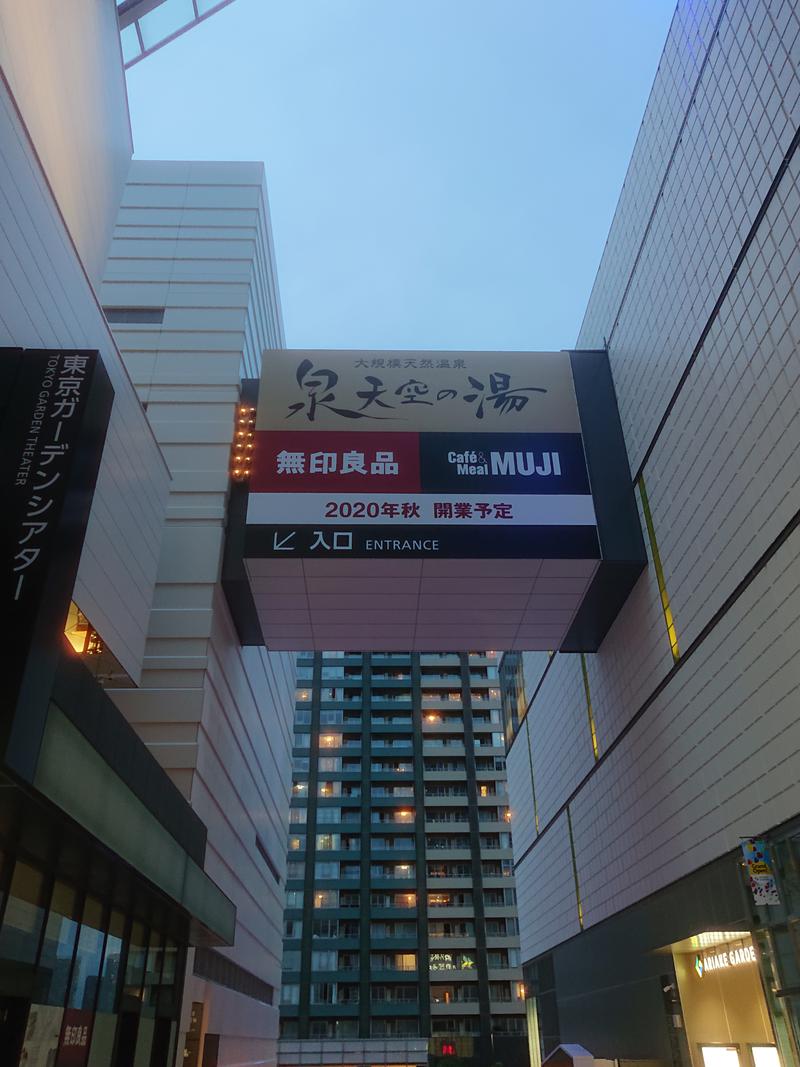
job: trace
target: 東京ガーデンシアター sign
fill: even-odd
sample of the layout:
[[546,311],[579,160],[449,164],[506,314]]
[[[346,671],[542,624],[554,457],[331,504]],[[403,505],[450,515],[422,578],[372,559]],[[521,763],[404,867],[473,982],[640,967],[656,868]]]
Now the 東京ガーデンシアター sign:
[[[264,353],[243,549],[266,642],[272,647],[317,647],[398,648],[478,647],[561,648],[604,558],[602,533],[593,492],[591,444],[583,428],[581,399],[602,407],[605,397],[587,381],[587,367],[576,355],[593,357],[589,377],[610,379],[605,353],[502,353],[346,352],[281,350]],[[599,471],[618,455],[619,420],[613,403],[605,419],[611,428],[606,457],[594,456]],[[624,489],[633,504],[628,470]],[[599,438],[594,415],[589,438]]]

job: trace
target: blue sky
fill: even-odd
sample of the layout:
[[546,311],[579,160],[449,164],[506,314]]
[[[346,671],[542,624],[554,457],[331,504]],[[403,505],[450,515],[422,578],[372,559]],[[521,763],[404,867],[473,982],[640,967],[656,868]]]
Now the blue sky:
[[140,158],[255,159],[266,163],[286,335],[289,346],[330,348],[559,349],[574,344],[674,8],[674,0],[386,0],[236,0],[231,6],[130,70],[128,84],[136,154]]

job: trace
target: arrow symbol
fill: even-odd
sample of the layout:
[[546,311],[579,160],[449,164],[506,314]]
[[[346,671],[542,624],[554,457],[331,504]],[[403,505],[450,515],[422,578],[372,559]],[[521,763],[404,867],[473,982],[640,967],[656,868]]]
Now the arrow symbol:
[[295,535],[295,530],[289,533],[279,541],[279,533],[275,530],[273,537],[273,550],[293,551],[294,546],[290,543]]

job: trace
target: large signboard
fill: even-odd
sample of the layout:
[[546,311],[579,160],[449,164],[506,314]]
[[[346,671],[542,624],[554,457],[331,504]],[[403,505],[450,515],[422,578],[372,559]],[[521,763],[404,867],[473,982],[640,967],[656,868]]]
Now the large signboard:
[[463,558],[600,557],[595,520],[568,353],[467,353],[445,355],[282,352],[267,360],[258,410],[247,525],[260,528],[262,552],[312,558],[341,553],[352,557]]
[[[560,648],[604,556],[571,352],[387,352],[279,350],[265,353],[260,385],[243,550],[264,635],[270,647],[421,648],[483,646]],[[483,616],[470,623],[464,611]],[[605,353],[593,353],[607,369]]]
[[33,774],[69,605],[75,581],[113,399],[113,390],[97,351],[1,349],[0,354],[0,471],[5,509],[2,531],[5,599],[9,624],[4,650],[3,688],[0,698],[0,758],[26,778]]

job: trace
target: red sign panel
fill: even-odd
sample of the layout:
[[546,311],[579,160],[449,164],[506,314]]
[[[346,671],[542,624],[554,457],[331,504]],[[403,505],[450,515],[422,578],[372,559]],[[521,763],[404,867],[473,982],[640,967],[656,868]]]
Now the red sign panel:
[[89,1054],[93,1015],[92,1011],[77,1009],[66,1009],[64,1014],[58,1051],[57,1067],[85,1067]]
[[314,431],[257,431],[255,435],[255,452],[250,487],[250,492],[380,492],[397,493],[418,491],[420,487],[419,437],[418,433],[392,432]]

